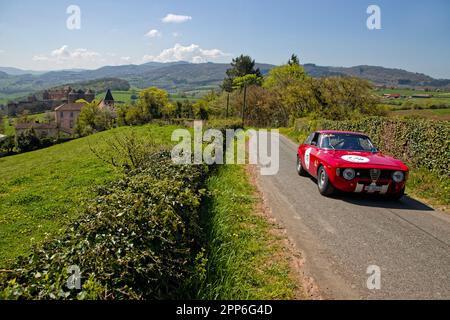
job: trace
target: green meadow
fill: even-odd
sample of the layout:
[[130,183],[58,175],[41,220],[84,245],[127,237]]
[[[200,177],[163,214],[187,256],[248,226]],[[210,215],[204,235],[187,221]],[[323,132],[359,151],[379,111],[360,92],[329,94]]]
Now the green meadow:
[[0,159],[0,268],[8,266],[12,259],[30,252],[32,245],[41,241],[47,236],[55,235],[64,230],[68,223],[75,220],[88,199],[92,198],[95,186],[100,186],[117,177],[120,173],[94,155],[90,148],[103,148],[116,133],[123,133],[135,131],[138,137],[147,137],[160,145],[170,143],[171,132],[177,127],[167,126],[147,125],[139,127],[122,127],[32,152],[1,158]]

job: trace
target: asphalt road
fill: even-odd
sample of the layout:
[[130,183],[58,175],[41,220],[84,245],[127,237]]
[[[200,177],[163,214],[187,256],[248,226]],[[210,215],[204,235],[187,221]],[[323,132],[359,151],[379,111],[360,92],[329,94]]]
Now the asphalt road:
[[[298,176],[295,169],[297,145],[280,134],[280,168],[278,174],[271,176],[258,176],[259,183],[267,203],[278,222],[287,229],[287,233],[304,255],[306,274],[314,279],[323,297],[329,299],[450,299],[450,215],[436,211],[422,203],[405,196],[400,202],[389,202],[379,197],[373,197],[341,194],[330,198],[320,196],[314,179]],[[380,289],[367,289],[367,280],[370,275],[366,273],[370,264],[380,267]]]

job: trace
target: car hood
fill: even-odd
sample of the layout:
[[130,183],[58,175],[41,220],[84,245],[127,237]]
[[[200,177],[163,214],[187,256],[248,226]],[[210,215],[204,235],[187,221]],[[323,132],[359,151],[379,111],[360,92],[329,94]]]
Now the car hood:
[[333,153],[333,157],[340,167],[341,166],[359,167],[366,168],[374,168],[372,167],[388,168],[402,170],[408,170],[405,164],[401,161],[392,157],[383,154],[379,152],[374,153],[370,152],[363,152],[343,151],[337,150],[339,151],[330,151]]

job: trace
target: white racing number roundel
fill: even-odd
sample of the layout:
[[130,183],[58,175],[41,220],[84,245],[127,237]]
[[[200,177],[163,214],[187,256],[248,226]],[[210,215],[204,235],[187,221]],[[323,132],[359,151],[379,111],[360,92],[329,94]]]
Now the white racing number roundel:
[[310,154],[312,150],[312,148],[308,148],[305,152],[304,156],[304,160],[306,168],[309,169],[310,165]]
[[368,158],[360,156],[354,155],[345,155],[341,157],[341,158],[346,161],[356,163],[366,163],[370,161]]

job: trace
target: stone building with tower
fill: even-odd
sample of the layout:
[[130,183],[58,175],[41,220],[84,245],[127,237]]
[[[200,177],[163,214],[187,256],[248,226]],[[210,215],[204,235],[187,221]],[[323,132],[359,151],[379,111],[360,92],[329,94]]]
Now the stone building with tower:
[[115,115],[116,113],[115,105],[114,103],[114,99],[110,90],[109,88],[106,93],[105,98],[100,101],[99,106],[102,109],[109,111],[111,114]]
[[[77,121],[83,107],[87,104],[95,100],[95,93],[91,90],[76,90],[66,87],[67,88],[44,92],[44,97],[53,103],[59,101],[59,105],[54,108],[54,120],[49,123],[29,122],[31,123],[21,123],[16,125],[16,132],[22,133],[28,130],[34,130],[39,137],[55,137],[62,133],[70,135],[73,135],[75,132]],[[116,118],[116,113],[114,99],[110,90],[108,89],[106,93],[105,98],[100,101],[99,108],[109,111],[113,118]],[[33,98],[30,97],[27,101],[27,106],[37,101],[35,97]],[[52,100],[55,99],[61,99],[65,93],[65,98],[62,100]]]
[[16,116],[26,111],[30,113],[38,113],[54,109],[64,103],[70,103],[82,99],[88,102],[92,102],[95,98],[95,92],[89,89],[87,90],[74,90],[69,85],[61,88],[45,90],[40,94],[31,95],[25,99],[17,101],[10,101],[5,108],[7,116]]
[[[85,102],[77,102],[78,100],[83,99],[88,102],[92,102],[96,96],[92,91],[88,90],[85,92],[76,91],[72,90],[68,95],[68,99],[67,103],[62,104],[55,109],[55,116],[56,124],[59,130],[67,134],[71,135],[75,133],[75,129],[77,121],[83,107],[85,106]],[[103,109],[107,109],[115,117],[114,99],[109,89],[108,89],[104,99],[101,100],[99,107]]]

